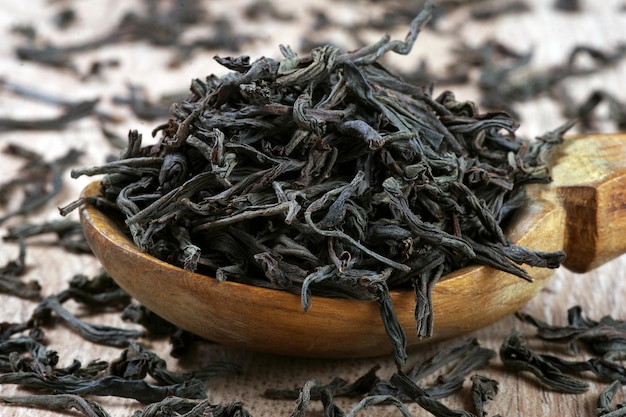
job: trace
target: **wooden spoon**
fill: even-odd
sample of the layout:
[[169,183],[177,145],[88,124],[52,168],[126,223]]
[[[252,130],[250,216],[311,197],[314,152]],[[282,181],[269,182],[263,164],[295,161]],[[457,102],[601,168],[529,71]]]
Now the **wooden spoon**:
[[[81,210],[81,222],[89,244],[105,268],[121,287],[152,311],[184,329],[222,344],[271,353],[311,357],[364,357],[391,353],[391,344],[385,331],[375,302],[313,297],[309,312],[303,312],[299,295],[231,282],[219,282],[213,278],[185,271],[139,251],[114,222],[94,207],[86,204]],[[508,233],[509,238],[518,245],[542,251],[565,250],[568,256],[564,266],[576,272],[589,271],[626,251],[626,134],[569,137],[553,154],[553,184],[529,186],[531,202],[519,211]],[[518,310],[543,288],[553,271],[541,268],[526,268],[535,281],[531,283],[482,265],[463,269],[444,277],[433,290],[434,318],[434,341],[459,335],[488,325]],[[416,336],[414,315],[415,301],[412,289],[391,292],[394,307],[407,335],[407,347],[412,348],[424,341]],[[92,183],[82,192],[85,197],[99,194],[99,183]]]

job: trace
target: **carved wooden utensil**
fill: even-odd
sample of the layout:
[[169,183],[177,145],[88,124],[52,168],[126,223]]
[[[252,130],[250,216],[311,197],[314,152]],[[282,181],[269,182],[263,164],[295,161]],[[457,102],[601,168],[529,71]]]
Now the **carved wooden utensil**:
[[[302,310],[300,297],[290,293],[230,282],[219,282],[213,278],[185,271],[139,251],[114,222],[91,205],[85,205],[80,212],[82,225],[89,244],[104,267],[122,288],[151,310],[184,329],[217,342],[232,346],[279,354],[313,357],[364,357],[391,353],[391,344],[383,327],[376,302],[335,299],[314,296],[308,313]],[[508,237],[518,245],[541,251],[565,250],[568,257],[563,266],[576,272],[588,271],[626,252],[626,134],[571,136],[553,153],[553,183],[529,187],[530,201],[517,215],[508,231]],[[442,278],[433,291],[434,315],[434,341],[459,335],[488,325],[520,309],[545,286],[553,270],[528,267],[533,283],[485,266],[466,267]],[[424,342],[416,336],[414,313],[415,303],[413,290],[391,291],[392,300],[400,322],[406,331],[408,349]],[[98,183],[93,183],[84,189],[83,196],[98,195]]]

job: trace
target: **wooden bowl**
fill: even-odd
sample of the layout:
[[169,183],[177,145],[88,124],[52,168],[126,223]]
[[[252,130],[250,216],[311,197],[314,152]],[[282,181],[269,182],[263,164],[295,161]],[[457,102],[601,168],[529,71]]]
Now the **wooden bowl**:
[[[152,311],[185,330],[225,345],[277,354],[311,357],[366,357],[387,354],[393,350],[374,302],[327,298],[313,295],[310,310],[304,313],[299,295],[232,282],[219,282],[214,278],[186,271],[141,252],[117,224],[92,205],[87,204],[80,209],[81,222],[88,242],[103,266],[121,287]],[[626,221],[623,214],[626,209],[626,135],[596,135],[568,138],[554,156],[553,183],[548,186],[532,185],[529,189],[532,202],[518,212],[507,235],[517,245],[543,251],[567,250],[566,267],[582,272],[597,266],[622,253],[626,247]],[[542,268],[525,268],[533,278],[532,283],[484,265],[463,269],[443,277],[433,290],[434,318],[434,336],[426,341],[439,340],[470,332],[488,325],[520,309],[543,288],[553,271]],[[391,291],[394,308],[407,336],[407,348],[411,349],[424,342],[416,335],[414,314],[415,302],[413,290]],[[99,195],[99,182],[94,182],[85,188],[83,196]]]

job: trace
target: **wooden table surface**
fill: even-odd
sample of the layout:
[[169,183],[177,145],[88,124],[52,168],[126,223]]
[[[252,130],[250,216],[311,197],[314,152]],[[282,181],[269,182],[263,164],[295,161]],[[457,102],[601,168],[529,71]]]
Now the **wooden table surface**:
[[[23,84],[35,85],[51,94],[70,99],[102,98],[98,108],[121,118],[112,128],[123,136],[130,128],[138,129],[147,139],[158,122],[137,119],[126,107],[113,105],[111,97],[126,94],[126,83],[145,85],[151,97],[187,90],[190,79],[224,71],[211,59],[215,55],[238,55],[228,51],[201,51],[175,69],[166,67],[173,54],[171,49],[154,47],[141,42],[119,44],[76,55],[78,74],[18,60],[13,51],[23,40],[10,29],[17,24],[34,24],[41,38],[67,43],[83,40],[110,29],[135,2],[112,0],[96,2],[64,2],[77,9],[78,19],[67,31],[55,28],[51,20],[61,3],[41,0],[19,1],[0,0],[0,35],[0,78]],[[390,64],[404,69],[416,66],[425,57],[436,71],[449,62],[451,41],[461,36],[474,46],[489,38],[501,40],[524,52],[534,47],[533,70],[561,63],[574,45],[584,44],[608,50],[626,41],[626,14],[620,1],[581,1],[583,11],[571,13],[554,11],[553,1],[529,0],[530,11],[487,21],[470,20],[466,8],[442,19],[440,34],[428,30],[420,36],[410,57],[394,57]],[[161,340],[141,340],[145,346],[166,358],[170,369],[190,369],[219,359],[240,363],[243,374],[207,381],[207,395],[212,404],[240,400],[254,416],[289,416],[294,407],[293,401],[276,401],[263,398],[266,388],[296,388],[313,376],[325,384],[337,375],[350,381],[380,363],[379,375],[387,379],[395,369],[391,357],[350,360],[325,360],[286,358],[204,344],[179,361],[169,356],[169,342]],[[522,310],[553,324],[566,324],[566,309],[579,304],[587,316],[598,319],[605,315],[626,320],[626,255],[591,272],[579,275],[560,268],[547,287]],[[311,9],[324,10],[334,21],[345,23],[381,16],[386,3],[344,2],[302,0],[283,7],[297,19],[280,22],[267,17],[235,29],[256,36],[240,53],[256,57],[263,55],[278,57],[278,44],[290,44],[298,51],[303,33],[319,40],[330,39],[350,49],[356,46],[352,37],[339,27],[324,33],[311,33]],[[487,407],[488,415],[519,416],[556,415],[593,416],[598,394],[607,384],[591,381],[589,392],[575,396],[542,389],[533,378],[504,371],[499,358],[479,373],[493,377],[500,382],[500,393]],[[71,123],[67,129],[55,132],[14,130],[0,133],[0,149],[14,142],[44,154],[49,159],[62,155],[70,146],[86,152],[80,165],[100,165],[107,154],[114,153],[93,117]],[[40,281],[43,295],[54,294],[65,288],[74,273],[95,274],[99,268],[98,262],[89,255],[73,255],[46,245],[43,237],[28,245],[26,278]],[[117,348],[93,345],[60,325],[47,330],[47,346],[59,352],[62,367],[76,358],[85,363],[93,359],[112,360],[121,353]],[[518,106],[522,121],[521,134],[534,137],[564,122],[557,106],[545,96]],[[571,94],[580,101],[596,88],[612,89],[621,100],[626,100],[626,61],[595,75],[566,81]],[[57,208],[72,201],[89,179],[72,180],[66,172],[64,190],[42,210],[26,217],[17,217],[1,225],[0,235],[5,235],[7,227],[23,222],[59,219]],[[546,345],[531,338],[533,329],[509,317],[473,334],[481,344],[497,351],[503,339],[514,329],[524,331],[532,341],[532,346],[543,352],[555,352]],[[18,97],[0,88],[0,117],[54,116],[58,109]],[[0,294],[0,321],[21,322],[29,318],[35,303]],[[240,22],[247,0],[232,0],[228,2],[204,2],[211,14],[224,15]],[[107,397],[96,399],[114,416],[129,416],[142,405],[134,401]],[[92,61],[118,58],[119,67],[105,69],[102,76],[82,81],[80,74],[84,74]],[[14,177],[21,160],[0,153],[0,183]],[[468,380],[462,391],[442,401],[450,407],[471,410]],[[50,416],[56,413],[0,406],[0,416]],[[420,361],[454,341],[447,341],[410,353],[409,364]],[[17,256],[18,248],[12,243],[0,242],[0,265]],[[131,328],[114,313],[84,319]],[[478,99],[474,85],[452,87],[461,99]],[[400,415],[392,406],[365,409],[362,415]],[[607,133],[616,130],[606,119],[607,109],[601,108],[597,128]],[[10,384],[0,387],[1,396],[25,394]],[[337,399],[337,405],[348,412],[359,399]],[[407,407],[416,417],[428,414],[413,403]],[[17,193],[2,211],[14,209],[20,201]],[[371,31],[362,35],[367,41],[379,38],[380,32]],[[398,27],[391,35],[402,39],[407,29]],[[321,404],[314,403],[310,416],[321,415]],[[624,402],[624,393],[620,390],[614,401]],[[583,358],[558,350],[569,359]],[[70,304],[68,308],[80,314],[77,305]]]

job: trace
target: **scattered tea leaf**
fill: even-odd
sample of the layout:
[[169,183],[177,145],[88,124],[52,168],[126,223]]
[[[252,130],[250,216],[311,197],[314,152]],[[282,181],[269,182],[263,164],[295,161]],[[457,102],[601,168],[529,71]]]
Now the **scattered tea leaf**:
[[19,278],[26,273],[26,266],[25,262],[26,254],[26,245],[23,239],[19,239],[19,250],[18,257],[13,260],[9,260],[4,266],[0,267],[0,293],[4,293],[26,299],[38,299],[40,296],[41,285],[36,281],[24,282]]
[[521,312],[516,313],[516,317],[524,322],[532,325],[537,328],[537,336],[550,342],[571,344],[580,341],[587,345],[593,353],[608,356],[614,354],[618,355],[626,351],[626,322],[622,320],[616,320],[609,316],[605,316],[598,321],[584,317],[580,306],[575,306],[568,309],[568,325],[564,326],[557,326],[551,325],[528,314]]
[[37,394],[39,395],[19,396],[10,397],[4,396],[0,397],[0,402],[6,405],[13,405],[26,406],[32,408],[37,408],[60,412],[67,412],[75,410],[89,417],[110,417],[110,415],[101,405],[96,402],[88,400],[78,395],[66,394],[59,394],[47,395]]
[[511,371],[518,372],[526,371],[532,373],[542,385],[557,391],[576,394],[586,392],[589,386],[586,382],[570,377],[562,373],[560,369],[547,357],[537,354],[527,347],[523,336],[520,332],[514,331],[503,341],[500,350],[500,357],[505,368]]
[[33,313],[31,320],[35,323],[44,323],[52,313],[62,320],[73,330],[77,332],[83,337],[91,342],[112,346],[127,346],[132,340],[141,337],[144,331],[117,328],[94,323],[88,323],[77,318],[64,308],[62,307],[61,302],[58,296],[53,295],[47,297],[41,302]]
[[486,416],[488,414],[483,410],[486,403],[494,399],[498,392],[498,387],[499,383],[495,380],[481,375],[473,375],[471,378],[472,386],[471,391],[472,401],[476,410],[476,415],[480,417]]

